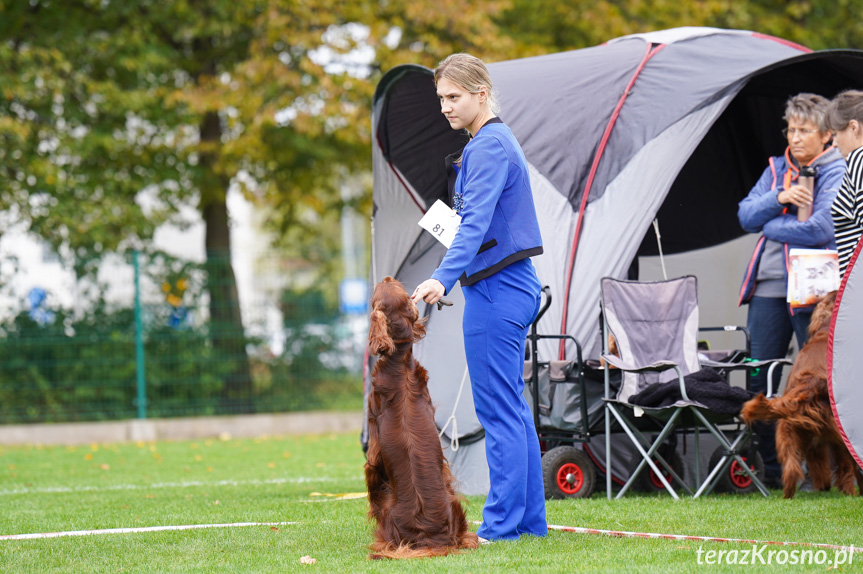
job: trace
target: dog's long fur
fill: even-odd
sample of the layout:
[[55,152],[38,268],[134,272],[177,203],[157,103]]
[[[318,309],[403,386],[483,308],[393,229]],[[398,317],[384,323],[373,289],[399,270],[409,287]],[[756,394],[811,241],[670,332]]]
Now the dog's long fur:
[[785,392],[782,396],[768,400],[762,393],[743,404],[742,415],[747,424],[760,420],[777,420],[776,433],[777,458],[782,464],[782,480],[785,498],[793,498],[799,482],[805,479],[801,461],[806,460],[815,490],[829,491],[834,478],[831,468],[831,454],[835,468],[835,483],[838,489],[847,494],[854,494],[854,479],[863,490],[863,476],[841,437],[833,415],[828,392],[826,367],[829,330],[836,294],[835,290],[823,298],[816,307],[810,321],[808,341],[799,352],[790,372]]
[[372,373],[372,388],[368,402],[369,440],[365,470],[370,506],[369,517],[376,522],[370,558],[406,558],[440,556],[456,552],[462,548],[478,548],[478,535],[469,531],[461,500],[453,489],[454,478],[443,455],[434,419],[434,409],[427,386],[427,372],[412,356],[412,344],[425,335],[424,322],[418,319],[417,311],[401,284],[389,276],[374,288],[369,335],[369,351],[379,356]]

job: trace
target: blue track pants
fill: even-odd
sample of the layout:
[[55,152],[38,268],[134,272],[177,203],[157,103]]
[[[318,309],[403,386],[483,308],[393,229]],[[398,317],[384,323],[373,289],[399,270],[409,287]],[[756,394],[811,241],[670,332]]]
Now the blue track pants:
[[530,259],[525,259],[512,264],[495,274],[470,286],[463,287],[465,306],[463,325],[466,355],[477,416],[485,430],[486,452],[489,467],[490,489],[483,512],[483,523],[478,531],[479,536],[488,539],[514,539],[523,534],[546,536],[547,529],[540,449],[532,414],[523,394],[524,387],[523,372],[526,336],[530,325],[535,320],[540,304],[540,285]]

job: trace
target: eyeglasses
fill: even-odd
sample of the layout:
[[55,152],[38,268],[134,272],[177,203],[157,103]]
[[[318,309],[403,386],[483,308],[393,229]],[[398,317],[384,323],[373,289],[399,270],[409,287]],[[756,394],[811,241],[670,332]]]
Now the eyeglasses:
[[818,130],[813,129],[783,128],[782,133],[784,138],[792,137],[792,138],[796,135],[800,135],[801,138],[806,137],[813,134],[818,133]]

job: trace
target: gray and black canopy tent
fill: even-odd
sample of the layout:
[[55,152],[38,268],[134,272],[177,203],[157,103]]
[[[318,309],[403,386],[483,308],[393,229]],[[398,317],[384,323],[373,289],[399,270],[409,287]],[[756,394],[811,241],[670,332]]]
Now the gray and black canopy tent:
[[857,247],[843,278],[836,300],[828,342],[827,364],[828,386],[832,409],[842,438],[857,464],[863,468],[863,390],[860,383],[863,372],[863,363],[860,359],[863,351],[863,323],[860,319],[863,314],[863,260],[861,254],[863,243],[858,241]]
[[[664,254],[691,252],[728,242],[744,235],[736,216],[737,206],[766,166],[767,156],[781,154],[786,146],[782,135],[784,104],[789,96],[805,90],[831,97],[844,88],[863,87],[863,52],[848,50],[814,52],[784,40],[752,32],[706,28],[679,28],[618,38],[596,47],[543,56],[495,63],[488,65],[501,105],[501,117],[512,129],[527,157],[545,252],[533,260],[542,283],[551,287],[553,303],[538,325],[540,334],[568,333],[581,341],[587,358],[599,356],[599,287],[602,276],[625,278],[638,258],[657,254],[659,244],[650,228],[655,218],[661,223]],[[440,113],[431,70],[412,64],[391,69],[378,84],[372,109],[374,189],[371,283],[392,274],[410,289],[429,276],[444,255],[444,248],[416,224],[431,203],[447,196],[446,156],[460,150],[467,141],[465,134],[453,131]],[[482,430],[474,414],[461,337],[461,295],[457,286],[450,297],[457,305],[431,313],[427,338],[416,346],[416,355],[429,371],[431,392],[447,456],[464,493],[483,493],[488,489]],[[539,348],[542,360],[573,357],[573,350],[546,339]],[[745,261],[734,261],[733,285],[738,286]],[[734,291],[726,297],[736,303]]]

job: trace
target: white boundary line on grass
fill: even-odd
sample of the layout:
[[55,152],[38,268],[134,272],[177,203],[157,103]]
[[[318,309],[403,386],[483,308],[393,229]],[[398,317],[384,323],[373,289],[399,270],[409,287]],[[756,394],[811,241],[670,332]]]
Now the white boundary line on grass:
[[[759,545],[799,546],[839,550],[854,552],[863,552],[863,548],[859,547],[819,543],[769,541],[762,540],[727,538],[717,537],[621,531],[556,525],[548,524],[550,530],[617,537],[677,540],[686,541],[699,541],[752,544]],[[107,534],[141,533],[146,532],[187,530],[213,528],[223,528],[257,526],[280,526],[296,524],[298,522],[245,522],[239,523],[183,525],[87,530],[21,534],[13,535],[0,535],[0,541],[50,538]]]
[[167,488],[240,486],[255,486],[293,483],[300,484],[305,483],[332,482],[337,479],[328,477],[322,478],[296,477],[294,478],[282,478],[261,480],[257,479],[247,480],[225,480],[209,482],[201,481],[169,482],[136,485],[132,484],[83,486],[73,487],[26,487],[0,490],[0,496],[25,494],[62,493],[110,491],[129,490],[143,490]]
[[553,525],[549,524],[548,529],[587,534],[596,534],[616,537],[662,539],[694,541],[723,542],[740,543],[760,545],[799,546],[850,551],[857,553],[863,552],[863,548],[859,547],[819,543],[793,542],[785,542],[741,539],[699,536],[635,532],[607,530],[579,527]]
[[37,533],[10,535],[0,535],[0,541],[7,540],[17,540],[50,538],[107,534],[119,534],[149,532],[199,529],[212,528],[223,528],[257,526],[275,526],[297,524],[297,522],[245,522],[241,523],[209,524],[187,525],[161,526],[91,530],[67,531],[44,533]]

